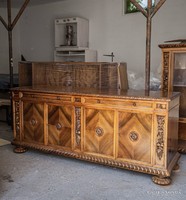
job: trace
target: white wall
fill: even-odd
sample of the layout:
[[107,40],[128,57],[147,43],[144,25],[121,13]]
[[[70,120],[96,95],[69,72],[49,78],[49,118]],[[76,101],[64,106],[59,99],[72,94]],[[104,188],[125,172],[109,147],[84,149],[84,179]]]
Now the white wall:
[[[8,74],[9,72],[9,56],[8,39],[8,33],[6,29],[2,23],[0,23],[0,73]],[[20,59],[20,31],[19,24],[18,22],[12,32],[13,46],[13,61],[14,65],[13,69],[14,73],[17,73],[18,69],[18,62]],[[6,23],[7,23],[7,9],[3,8],[0,9],[0,14]],[[13,8],[12,11],[12,21],[16,15],[18,11],[18,9]]]
[[[128,65],[128,69],[143,75],[145,70],[145,54],[146,32],[146,18],[140,13],[128,14],[122,15],[122,0],[67,0],[65,1],[31,7],[27,7],[20,21],[20,34],[21,54],[23,54],[27,60],[42,61],[49,61],[53,60],[54,40],[54,18],[78,16],[89,19],[90,33],[90,48],[98,51],[98,61],[110,61],[110,57],[104,57],[103,54],[109,54],[114,51],[115,57],[115,61],[125,61]],[[152,44],[151,67],[152,71],[157,71],[161,61],[161,51],[157,45],[167,40],[182,38],[186,38],[186,28],[185,24],[186,14],[186,0],[167,0],[164,5],[160,8],[159,12],[154,16],[152,26]]]

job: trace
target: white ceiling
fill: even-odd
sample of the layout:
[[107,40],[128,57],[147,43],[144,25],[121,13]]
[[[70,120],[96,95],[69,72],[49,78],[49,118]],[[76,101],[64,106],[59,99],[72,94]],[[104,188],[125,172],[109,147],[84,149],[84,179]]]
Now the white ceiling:
[[[50,3],[60,1],[66,1],[64,0],[30,0],[29,4],[28,5],[28,6],[37,5]],[[18,7],[22,6],[25,1],[26,0],[11,0],[11,3],[12,7]],[[6,7],[7,5],[7,0],[0,0],[0,7]]]

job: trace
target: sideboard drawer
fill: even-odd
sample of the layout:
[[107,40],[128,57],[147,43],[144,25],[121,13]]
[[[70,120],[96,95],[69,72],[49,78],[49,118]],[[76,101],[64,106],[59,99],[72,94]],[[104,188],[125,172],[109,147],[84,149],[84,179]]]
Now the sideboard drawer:
[[49,101],[54,101],[67,102],[71,102],[71,97],[62,95],[54,95],[40,94],[34,93],[36,94],[28,93],[24,93],[22,97],[24,99],[34,100]]
[[137,101],[133,100],[135,101],[128,100],[130,101],[126,100],[122,100],[114,99],[116,100],[111,99],[101,98],[84,98],[84,103],[87,104],[95,104],[99,105],[99,104],[103,105],[107,105],[115,107],[126,107],[124,108],[129,107],[131,109],[139,108],[150,109],[148,108],[153,108],[153,103],[149,102]]

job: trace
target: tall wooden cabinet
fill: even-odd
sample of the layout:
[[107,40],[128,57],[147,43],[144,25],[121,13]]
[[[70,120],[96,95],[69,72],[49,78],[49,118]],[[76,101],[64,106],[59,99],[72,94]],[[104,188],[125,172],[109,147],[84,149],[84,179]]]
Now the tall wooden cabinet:
[[186,153],[186,43],[182,43],[178,44],[162,44],[158,46],[162,49],[162,88],[163,92],[167,92],[168,93],[174,91],[180,92],[181,94],[180,104],[179,117],[180,115],[179,122],[179,151],[185,153]]

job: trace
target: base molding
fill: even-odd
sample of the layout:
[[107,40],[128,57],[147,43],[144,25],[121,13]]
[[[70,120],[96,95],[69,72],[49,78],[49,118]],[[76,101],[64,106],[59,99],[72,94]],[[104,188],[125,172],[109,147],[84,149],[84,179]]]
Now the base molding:
[[20,146],[22,150],[23,149],[27,149],[28,148],[37,150],[42,151],[48,153],[60,155],[67,157],[73,158],[90,162],[108,166],[120,168],[130,170],[147,174],[155,175],[164,177],[168,177],[171,175],[170,174],[169,170],[156,168],[154,167],[147,166],[143,166],[138,164],[121,161],[116,160],[102,157],[94,156],[89,154],[74,152],[76,151],[69,151],[65,150],[62,148],[56,148],[51,146],[47,146],[38,144],[32,144],[24,142],[14,141],[11,143],[16,146]]

